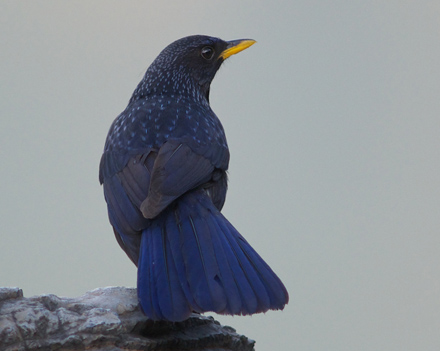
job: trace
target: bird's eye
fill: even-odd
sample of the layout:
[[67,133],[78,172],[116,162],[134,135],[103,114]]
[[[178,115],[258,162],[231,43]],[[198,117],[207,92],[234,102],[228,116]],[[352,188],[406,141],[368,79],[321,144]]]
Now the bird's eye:
[[201,55],[204,59],[209,60],[211,60],[214,55],[214,49],[212,47],[208,46],[204,47],[203,47],[201,51]]

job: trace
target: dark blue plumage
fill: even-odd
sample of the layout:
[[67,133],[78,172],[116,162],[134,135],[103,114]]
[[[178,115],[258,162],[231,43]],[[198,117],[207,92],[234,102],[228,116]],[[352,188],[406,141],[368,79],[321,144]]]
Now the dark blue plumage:
[[227,187],[226,171],[229,163],[229,152],[223,127],[209,104],[210,84],[222,62],[230,56],[252,45],[255,41],[241,40],[228,42],[207,36],[191,36],[176,41],[163,50],[149,68],[133,94],[126,109],[116,118],[109,131],[100,165],[100,181],[103,185],[110,220],[118,243],[138,268],[138,295],[141,307],[145,314],[153,320],[182,321],[194,311],[199,312],[213,311],[222,314],[244,315],[262,312],[272,309],[283,309],[288,300],[288,294],[283,284],[270,268],[220,212],[224,204]]

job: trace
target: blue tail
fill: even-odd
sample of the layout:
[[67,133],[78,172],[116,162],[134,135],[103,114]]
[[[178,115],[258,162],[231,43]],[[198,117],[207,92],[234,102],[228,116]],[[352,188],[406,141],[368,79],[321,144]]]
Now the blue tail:
[[281,281],[257,253],[217,209],[203,191],[195,191],[182,197],[160,214],[142,234],[138,271],[138,295],[141,307],[145,314],[153,320],[181,321],[187,319],[192,311],[201,312],[213,311],[220,314],[243,315],[265,312],[270,309],[283,309],[288,300],[288,293]]

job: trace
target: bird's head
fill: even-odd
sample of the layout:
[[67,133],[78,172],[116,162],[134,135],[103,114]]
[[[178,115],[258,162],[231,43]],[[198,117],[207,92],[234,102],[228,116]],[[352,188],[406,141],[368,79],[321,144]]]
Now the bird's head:
[[164,95],[169,94],[192,95],[196,98],[203,98],[209,101],[209,95],[210,85],[217,71],[223,62],[229,57],[247,48],[255,43],[255,40],[245,39],[229,41],[224,41],[218,38],[199,35],[194,35],[177,40],[166,47],[158,56],[148,69],[144,78],[138,87],[142,90],[142,95],[159,94]]

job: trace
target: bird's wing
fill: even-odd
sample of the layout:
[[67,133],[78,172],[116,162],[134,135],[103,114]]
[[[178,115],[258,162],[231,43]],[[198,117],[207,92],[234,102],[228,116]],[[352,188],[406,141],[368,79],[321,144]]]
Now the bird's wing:
[[151,175],[150,184],[148,195],[141,205],[140,210],[145,218],[154,218],[174,200],[188,191],[210,181],[215,168],[209,159],[192,151],[188,145],[178,140],[168,140],[160,149],[155,160]]
[[116,239],[121,247],[127,254],[132,261],[137,265],[141,237],[140,232],[149,225],[150,220],[145,218],[140,211],[140,206],[143,200],[147,197],[154,161],[157,155],[157,150],[151,149],[145,149],[133,155],[125,154],[112,151],[106,151],[101,158],[100,171],[100,180],[103,184],[105,199],[107,203],[109,218],[110,222],[113,227]]
[[140,211],[140,206],[142,202],[147,197],[154,160],[157,155],[157,151],[152,149],[144,150],[142,154],[122,156],[115,152],[105,152],[102,157],[100,168],[100,179],[103,184],[105,199],[107,203],[110,221],[112,225],[119,233],[123,233],[127,235],[136,235],[148,225],[148,220],[144,217]]
[[210,181],[215,168],[209,159],[192,151],[188,145],[182,141],[170,140],[163,144],[159,150],[153,149],[146,150],[141,154],[133,155],[127,160],[127,155],[123,160],[118,153],[106,152],[102,158],[100,168],[100,179],[104,186],[104,191],[110,217],[111,224],[120,232],[128,234],[136,234],[148,224],[148,220],[155,217],[174,200],[188,191]]

